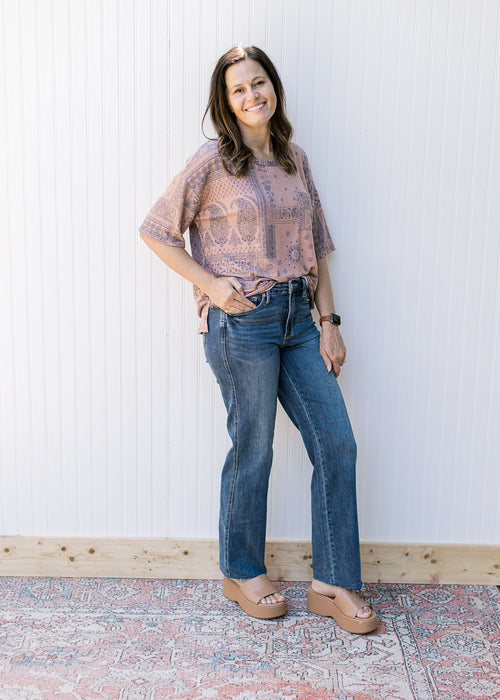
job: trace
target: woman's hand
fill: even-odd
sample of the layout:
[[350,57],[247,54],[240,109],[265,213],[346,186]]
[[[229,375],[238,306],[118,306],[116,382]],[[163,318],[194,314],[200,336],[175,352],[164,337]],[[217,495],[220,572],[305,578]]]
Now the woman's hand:
[[335,377],[339,376],[341,367],[345,360],[346,356],[346,349],[339,329],[337,325],[327,322],[323,322],[320,340],[320,353],[326,367],[329,372],[333,369]]
[[202,267],[191,256],[183,247],[164,244],[141,233],[141,237],[154,252],[173,270],[207,294],[211,301],[217,306],[229,313],[237,313],[255,307],[255,304],[245,297],[243,287],[235,277],[216,277]]
[[237,279],[233,277],[213,277],[206,289],[204,290],[214,304],[227,313],[238,313],[255,307],[255,304],[245,297],[243,287]]

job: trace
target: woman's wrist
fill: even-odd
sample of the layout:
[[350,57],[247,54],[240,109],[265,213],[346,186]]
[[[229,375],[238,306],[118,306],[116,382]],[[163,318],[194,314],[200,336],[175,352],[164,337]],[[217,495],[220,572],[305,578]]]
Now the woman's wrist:
[[334,324],[328,323],[330,322],[326,322],[321,324],[321,333],[326,336],[333,336],[340,333],[340,330],[338,326]]
[[208,296],[210,297],[210,293],[213,289],[213,285],[217,278],[216,276],[211,274],[206,271],[206,276],[203,281],[203,285],[200,285],[200,289]]

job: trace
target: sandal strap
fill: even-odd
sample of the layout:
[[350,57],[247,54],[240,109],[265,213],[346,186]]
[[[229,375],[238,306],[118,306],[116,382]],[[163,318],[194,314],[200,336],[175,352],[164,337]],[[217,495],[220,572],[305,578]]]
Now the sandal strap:
[[346,615],[350,617],[355,618],[360,609],[366,606],[370,607],[355,591],[343,589],[335,595],[334,599],[339,609]]
[[239,582],[240,589],[244,596],[253,603],[257,604],[264,598],[270,595],[272,595],[278,592],[277,588],[270,582],[266,574],[263,574],[259,576],[248,580],[244,580]]

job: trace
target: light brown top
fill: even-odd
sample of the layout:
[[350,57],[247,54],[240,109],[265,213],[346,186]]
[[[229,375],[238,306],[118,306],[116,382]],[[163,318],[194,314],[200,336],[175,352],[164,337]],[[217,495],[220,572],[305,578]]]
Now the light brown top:
[[[203,267],[216,276],[234,276],[241,282],[246,297],[263,292],[276,283],[303,276],[307,278],[312,303],[317,281],[317,261],[332,251],[334,247],[304,151],[293,145],[298,171],[296,175],[289,175],[274,161],[254,159],[246,176],[235,178],[224,169],[215,142],[210,140],[196,152],[151,209],[140,228],[141,233],[168,245],[185,247],[184,234],[189,228],[192,257]],[[206,332],[206,317],[210,300],[196,286],[194,292],[202,322],[199,332]]]

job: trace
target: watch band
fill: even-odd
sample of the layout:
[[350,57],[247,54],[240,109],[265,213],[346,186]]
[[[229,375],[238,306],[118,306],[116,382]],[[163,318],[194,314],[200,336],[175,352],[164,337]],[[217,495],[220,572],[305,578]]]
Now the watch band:
[[334,313],[330,313],[329,315],[321,316],[319,320],[320,324],[321,324],[326,321],[327,321],[335,325],[340,326],[341,324],[341,317],[338,315]]

